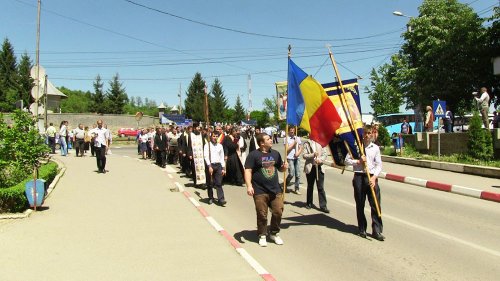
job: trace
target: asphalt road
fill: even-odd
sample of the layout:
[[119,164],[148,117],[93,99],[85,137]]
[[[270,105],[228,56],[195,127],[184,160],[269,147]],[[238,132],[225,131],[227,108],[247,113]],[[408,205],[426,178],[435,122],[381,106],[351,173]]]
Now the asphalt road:
[[[264,249],[258,246],[255,234],[255,213],[252,200],[245,193],[245,187],[225,186],[228,205],[224,208],[213,205],[203,207],[230,233],[278,280],[483,280],[496,280],[500,274],[500,246],[498,242],[500,230],[500,209],[497,203],[437,191],[381,179],[382,208],[386,241],[380,242],[370,238],[364,239],[357,236],[357,226],[351,181],[353,173],[331,169],[326,172],[325,185],[331,214],[325,214],[316,209],[306,210],[305,205],[305,189],[300,196],[289,192],[286,196],[285,214],[282,223],[282,236],[285,242],[284,246],[271,245]],[[191,188],[202,202],[206,195],[205,191]],[[283,153],[283,147],[280,143],[274,147]],[[429,169],[428,174],[441,172]],[[302,183],[305,188],[306,180],[303,174]],[[316,193],[314,204],[318,206]],[[180,179],[186,184],[187,179]],[[366,213],[369,220],[369,209]]]
[[[227,241],[208,226],[187,199],[159,189],[147,188],[152,185],[173,186],[174,181],[184,184],[186,189],[219,224],[261,265],[278,280],[498,280],[500,256],[500,204],[381,179],[379,183],[382,191],[382,212],[386,241],[380,242],[370,238],[364,239],[357,236],[355,208],[351,183],[352,173],[331,169],[326,171],[325,184],[331,214],[325,214],[316,209],[306,210],[305,205],[305,188],[302,195],[287,193],[281,236],[286,244],[279,246],[270,242],[268,248],[262,248],[257,244],[255,211],[252,199],[246,195],[245,188],[226,185],[224,189],[228,203],[225,207],[206,204],[206,190],[190,186],[191,181],[169,168],[172,179],[164,176],[164,181],[156,183],[159,168],[144,161],[130,161],[138,156],[134,147],[113,148],[113,154],[108,161],[110,173],[103,175],[88,175],[88,179],[112,180],[107,191],[97,184],[74,182],[73,192],[82,192],[86,185],[96,192],[98,202],[86,203],[69,200],[65,195],[69,190],[55,190],[49,201],[50,208],[27,220],[9,222],[5,225],[0,224],[0,238],[11,239],[17,235],[20,243],[30,245],[31,253],[19,244],[20,253],[15,251],[17,246],[0,242],[0,253],[16,253],[12,257],[0,256],[3,263],[11,266],[0,269],[0,273],[29,270],[30,262],[43,261],[43,268],[50,270],[55,278],[44,278],[40,280],[141,280],[141,276],[146,280],[251,280],[260,278],[246,267]],[[87,232],[84,224],[72,222],[71,215],[83,216],[87,220],[97,220],[97,232]],[[25,230],[44,225],[48,220],[55,229],[31,235]],[[136,177],[136,188],[123,189],[123,195],[115,186],[122,178],[127,184]],[[105,211],[97,214],[89,206],[109,204]],[[93,158],[84,159],[81,168],[94,167]],[[37,235],[48,235],[42,239],[44,244],[33,248]],[[187,246],[175,250],[171,243],[175,240]],[[75,253],[74,264],[66,259],[74,257],[66,252],[68,247]],[[124,168],[129,174],[121,174],[117,171],[118,162]],[[81,269],[97,263],[98,267],[92,271]],[[165,247],[169,247],[178,255],[172,258]],[[140,165],[135,175],[130,165]],[[432,175],[441,171],[428,169],[427,174]],[[196,222],[198,233],[188,226]],[[96,261],[84,259],[95,254]],[[283,153],[283,144],[274,147]],[[108,201],[123,196],[124,201]],[[100,264],[110,256],[109,264]],[[306,180],[303,174],[302,180],[304,189]],[[17,280],[10,275],[5,280]],[[67,266],[58,268],[58,262]],[[314,203],[318,206],[316,193]]]

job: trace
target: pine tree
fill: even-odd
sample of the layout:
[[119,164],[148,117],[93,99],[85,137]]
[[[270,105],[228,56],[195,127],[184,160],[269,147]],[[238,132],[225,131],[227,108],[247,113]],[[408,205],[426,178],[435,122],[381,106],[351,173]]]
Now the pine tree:
[[245,111],[243,106],[241,102],[240,96],[238,94],[236,101],[235,108],[234,106],[235,113],[233,117],[233,122],[238,123],[242,120],[245,120],[246,118]]
[[210,93],[211,93],[209,98],[210,118],[211,122],[220,122],[225,121],[224,113],[227,108],[227,100],[224,94],[220,81],[217,77],[213,82]]
[[17,83],[17,68],[16,59],[13,47],[6,37],[2,45],[2,49],[0,52],[0,111],[12,111],[15,107],[16,98],[18,86]]
[[468,133],[468,152],[470,156],[476,159],[485,160],[489,160],[493,155],[492,138],[489,129],[482,129],[482,120],[479,115],[477,110],[475,110],[469,124]]
[[108,113],[121,114],[124,112],[124,106],[128,101],[128,97],[126,93],[124,87],[123,89],[122,84],[119,80],[118,72],[112,79],[109,83],[110,88],[107,92],[107,98],[109,101]]
[[91,103],[91,107],[95,112],[100,114],[104,113],[104,104],[105,98],[103,90],[103,83],[99,74],[98,74],[93,84],[94,89],[94,93],[91,96],[92,101]]
[[30,71],[32,67],[32,63],[30,58],[25,51],[21,58],[18,67],[18,74],[19,82],[18,80],[19,90],[19,95],[20,93],[19,99],[22,99],[25,107],[28,107],[33,100],[31,96],[31,90],[34,84],[34,80],[35,79],[31,78]]
[[202,78],[201,73],[197,72],[190,83],[190,84],[186,93],[185,105],[185,109],[184,114],[185,112],[186,117],[193,119],[193,121],[202,121],[205,119],[204,114],[204,94],[205,82]]

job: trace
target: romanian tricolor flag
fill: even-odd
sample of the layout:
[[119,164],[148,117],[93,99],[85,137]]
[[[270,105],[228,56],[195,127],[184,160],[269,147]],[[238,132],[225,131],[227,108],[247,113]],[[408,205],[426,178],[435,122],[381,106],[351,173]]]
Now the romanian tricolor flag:
[[340,127],[342,120],[336,110],[321,84],[309,76],[289,58],[288,67],[288,85],[287,108],[287,123],[293,125],[301,127],[310,133],[310,138],[325,147],[333,137],[336,130]]
[[[340,88],[339,82],[328,83],[322,85],[327,93],[330,99],[339,113],[342,120],[342,125],[336,130],[336,134],[343,140],[352,156],[355,159],[359,159],[360,152],[360,148],[357,143],[355,132],[356,130],[362,143],[363,127],[359,94],[358,83],[357,79],[350,79],[348,80],[343,80],[342,83],[344,91]],[[333,153],[336,153],[335,149],[331,147]],[[342,96],[343,91],[346,94]]]

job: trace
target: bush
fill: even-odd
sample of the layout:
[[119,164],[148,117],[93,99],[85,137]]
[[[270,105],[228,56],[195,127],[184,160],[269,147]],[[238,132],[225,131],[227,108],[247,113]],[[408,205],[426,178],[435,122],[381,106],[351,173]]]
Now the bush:
[[491,135],[489,129],[482,129],[482,120],[478,113],[477,109],[474,113],[469,125],[468,132],[469,137],[468,144],[468,152],[470,156],[476,159],[483,160],[487,160],[492,159],[493,155],[493,147]]
[[50,149],[45,143],[44,139],[40,134],[35,124],[34,120],[28,113],[16,110],[12,116],[13,124],[9,125],[4,121],[3,116],[0,115],[0,189],[14,185],[28,176],[33,173],[34,168],[40,166],[40,159],[47,156]]
[[[27,182],[33,179],[32,177],[27,177],[22,181],[15,185],[7,188],[0,188],[0,213],[7,212],[21,212],[29,207],[27,199],[25,193],[25,186]],[[39,173],[38,178],[46,180],[47,187],[51,183],[57,174],[58,170],[57,164],[53,162],[48,162],[50,163],[44,165],[39,168]]]
[[392,143],[391,138],[387,129],[381,124],[380,123],[378,130],[378,143],[382,146],[391,146]]

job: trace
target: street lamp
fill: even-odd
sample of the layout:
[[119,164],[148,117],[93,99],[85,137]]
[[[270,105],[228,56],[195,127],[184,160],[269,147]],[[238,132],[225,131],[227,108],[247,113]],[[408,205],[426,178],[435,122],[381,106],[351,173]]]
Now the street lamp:
[[[394,11],[393,14],[393,15],[401,17],[405,17],[411,19],[413,19],[413,17],[402,13],[403,12],[398,11]],[[407,25],[407,30],[408,32],[412,32],[411,26],[408,23]]]
[[398,16],[410,18],[413,18],[410,16],[406,15],[399,11],[395,11],[394,10],[393,15]]

